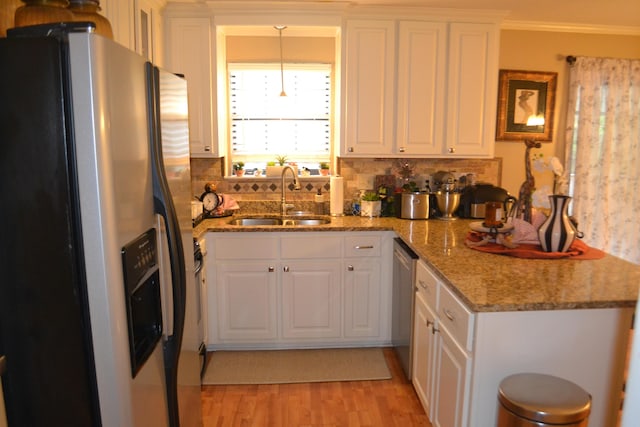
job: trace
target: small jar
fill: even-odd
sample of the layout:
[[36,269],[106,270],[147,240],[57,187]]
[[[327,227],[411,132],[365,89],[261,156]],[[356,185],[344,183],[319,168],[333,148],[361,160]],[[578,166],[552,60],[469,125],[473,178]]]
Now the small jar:
[[113,35],[112,28],[107,18],[99,14],[100,9],[99,0],[69,0],[69,5],[68,9],[74,14],[74,21],[80,22],[87,21],[95,23],[96,26],[95,33],[113,40]]
[[69,4],[69,0],[22,0],[25,5],[18,8],[15,13],[15,26],[18,27],[50,23],[69,22],[74,20],[74,14],[66,8]]

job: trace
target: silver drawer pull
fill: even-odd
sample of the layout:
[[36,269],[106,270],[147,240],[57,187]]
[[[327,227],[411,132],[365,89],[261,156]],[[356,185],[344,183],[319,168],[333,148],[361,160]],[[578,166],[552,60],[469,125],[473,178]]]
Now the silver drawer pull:
[[353,265],[348,265],[347,270],[348,271],[354,271],[354,269]]
[[445,308],[443,311],[445,315],[449,320],[454,321],[455,321],[455,317],[454,317],[452,312],[449,310]]
[[271,266],[268,267],[268,272],[273,272],[275,271],[275,267]]
[[375,247],[372,245],[368,245],[360,246],[362,245],[357,245],[356,244],[355,249],[372,249]]
[[425,282],[422,280],[418,280],[419,284],[423,289],[427,290],[429,289]]

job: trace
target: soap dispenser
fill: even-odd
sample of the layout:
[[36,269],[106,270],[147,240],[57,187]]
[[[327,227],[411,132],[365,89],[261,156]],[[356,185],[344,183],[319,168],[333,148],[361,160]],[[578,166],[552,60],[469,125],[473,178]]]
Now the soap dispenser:
[[322,215],[324,215],[324,197],[320,188],[319,190],[318,188],[317,193],[314,197],[315,210],[315,214]]

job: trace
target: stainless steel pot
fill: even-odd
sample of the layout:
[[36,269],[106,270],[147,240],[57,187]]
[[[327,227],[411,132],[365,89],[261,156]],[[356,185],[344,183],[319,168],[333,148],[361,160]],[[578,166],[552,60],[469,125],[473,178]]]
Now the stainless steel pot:
[[400,211],[398,217],[405,219],[429,219],[429,193],[425,192],[401,192]]

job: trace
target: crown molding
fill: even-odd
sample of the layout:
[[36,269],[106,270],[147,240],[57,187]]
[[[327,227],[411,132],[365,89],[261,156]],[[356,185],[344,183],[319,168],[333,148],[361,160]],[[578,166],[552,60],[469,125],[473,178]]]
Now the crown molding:
[[607,25],[586,24],[554,22],[530,21],[518,21],[505,19],[501,24],[501,30],[539,31],[576,33],[595,34],[621,35],[640,36],[640,27],[615,26]]

